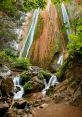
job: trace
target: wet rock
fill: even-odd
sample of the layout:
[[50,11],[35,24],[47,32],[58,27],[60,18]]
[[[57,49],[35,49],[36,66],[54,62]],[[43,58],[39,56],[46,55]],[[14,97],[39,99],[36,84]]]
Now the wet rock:
[[14,108],[20,109],[24,109],[26,107],[27,103],[25,100],[18,100],[20,101],[16,101],[13,105]]
[[32,114],[28,114],[28,117],[33,117],[33,115]]
[[29,66],[28,70],[29,72],[30,73],[34,75],[35,75],[39,74],[37,73],[42,69],[36,66]]
[[2,79],[0,87],[3,98],[5,96],[9,96],[13,97],[13,82],[11,78],[5,78],[7,79]]
[[6,103],[0,102],[0,115],[4,115],[7,111],[9,108],[9,104],[5,102]]
[[42,80],[38,79],[37,75],[36,77],[35,75],[32,79],[32,81],[36,82],[40,84],[44,84]]
[[9,76],[10,74],[11,76],[11,71],[10,70],[7,66],[3,65],[1,66],[0,64],[0,76],[5,77]]
[[50,67],[50,71],[53,73],[55,73],[59,67],[61,65],[55,64],[51,64]]

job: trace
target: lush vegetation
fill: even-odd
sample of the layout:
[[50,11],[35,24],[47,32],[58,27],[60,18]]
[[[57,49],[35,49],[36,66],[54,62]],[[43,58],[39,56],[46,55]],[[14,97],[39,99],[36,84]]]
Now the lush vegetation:
[[76,23],[77,24],[74,24],[75,27],[73,33],[70,35],[71,43],[68,44],[68,49],[70,54],[74,55],[78,54],[76,55],[82,55],[82,18],[79,18]]
[[5,12],[9,15],[13,16],[17,14],[15,13],[18,13],[18,11],[26,11],[38,8],[38,7],[43,8],[44,8],[46,3],[45,0],[0,0],[0,10]]
[[31,82],[26,82],[24,86],[24,89],[25,93],[30,93],[32,91],[33,87]]
[[21,72],[20,79],[21,77],[20,81],[21,85],[25,85],[25,83],[31,80],[32,76],[33,75],[31,75],[26,71],[25,70],[22,74]]
[[27,70],[29,65],[30,65],[30,62],[28,58],[16,58],[14,64],[14,66],[15,68]]
[[38,74],[38,78],[41,80],[45,79],[48,80],[50,79],[51,75],[48,71],[40,70],[40,72]]

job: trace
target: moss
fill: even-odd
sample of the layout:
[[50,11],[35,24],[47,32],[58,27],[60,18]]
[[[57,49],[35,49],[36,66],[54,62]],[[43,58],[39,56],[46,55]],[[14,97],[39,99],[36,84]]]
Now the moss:
[[24,88],[23,86],[25,93],[30,93],[32,91],[33,87],[31,82],[27,82],[26,84],[25,82]]
[[34,39],[38,39],[42,33],[43,31],[44,24],[44,20],[41,16],[40,14],[39,16],[37,26],[35,31],[34,38]]
[[29,65],[30,65],[30,62],[28,58],[16,58],[15,62],[14,63],[14,68],[23,69],[23,70],[27,70]]
[[81,83],[82,79],[81,78],[73,79],[75,78],[70,78],[68,82],[68,83],[71,88],[75,88],[76,87]]
[[47,71],[41,70],[38,74],[38,78],[41,80],[45,78],[45,79],[49,80],[51,76],[51,74]]
[[31,80],[32,76],[33,75],[29,75],[27,71],[25,71],[21,73],[20,77],[20,81],[21,85],[23,85],[29,81]]
[[48,96],[52,96],[50,95],[54,94],[54,87],[50,87],[49,90],[48,89],[46,93]]

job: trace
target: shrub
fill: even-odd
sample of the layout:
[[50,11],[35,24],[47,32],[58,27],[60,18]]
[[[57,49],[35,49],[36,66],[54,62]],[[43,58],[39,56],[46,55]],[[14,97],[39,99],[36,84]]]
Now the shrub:
[[32,76],[27,73],[29,72],[25,71],[20,75],[21,80],[20,78],[20,82],[22,86],[23,85],[27,82],[31,80]]
[[38,78],[41,80],[45,79],[44,78],[43,74],[41,73],[43,72],[39,72],[38,74]]
[[12,63],[12,58],[7,55],[6,54],[4,51],[1,51],[0,54],[0,64],[7,64]]
[[51,74],[49,72],[42,70],[38,73],[38,78],[41,80],[45,78],[45,79],[49,80],[51,76]]
[[32,91],[33,87],[31,82],[27,82],[26,84],[25,82],[24,88],[23,86],[25,93],[30,93]]
[[28,58],[16,58],[15,63],[14,61],[14,66],[15,68],[27,70],[29,65],[30,65],[30,62]]
[[16,55],[15,51],[11,48],[8,48],[4,50],[5,54],[11,57],[16,57]]

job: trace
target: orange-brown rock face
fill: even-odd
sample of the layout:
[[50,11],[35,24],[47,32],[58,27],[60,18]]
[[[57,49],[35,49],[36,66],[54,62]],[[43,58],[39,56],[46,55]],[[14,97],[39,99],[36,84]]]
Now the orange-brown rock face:
[[52,60],[54,53],[53,51],[55,46],[54,47],[55,43],[55,39],[57,34],[59,30],[58,25],[58,18],[57,11],[55,7],[51,5],[50,8],[49,12],[46,10],[42,11],[41,14],[40,14],[44,21],[43,26],[42,32],[38,39],[35,39],[33,43],[29,53],[29,57],[31,61],[31,62],[33,65],[37,65],[44,68],[49,67],[50,64]]
[[74,0],[77,1],[75,2],[79,4],[82,3],[82,0]]

